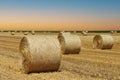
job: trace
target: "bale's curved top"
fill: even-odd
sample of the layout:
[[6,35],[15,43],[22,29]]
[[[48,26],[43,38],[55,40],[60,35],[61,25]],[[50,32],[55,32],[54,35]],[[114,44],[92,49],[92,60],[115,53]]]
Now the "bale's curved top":
[[46,36],[25,36],[27,37],[23,37],[23,39],[21,41],[20,46],[20,50],[24,57],[24,61],[23,64],[25,71],[25,73],[32,72],[50,71],[58,70],[60,65],[61,57],[61,52],[59,43],[57,39],[52,37]]
[[111,35],[95,35],[95,37],[93,39],[93,48],[104,49],[111,49],[113,47],[114,41]]

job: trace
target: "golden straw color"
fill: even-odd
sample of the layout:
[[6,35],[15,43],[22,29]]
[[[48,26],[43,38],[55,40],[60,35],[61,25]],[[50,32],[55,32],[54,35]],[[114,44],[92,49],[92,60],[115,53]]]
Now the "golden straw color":
[[61,45],[61,49],[63,54],[79,54],[81,49],[81,42],[80,37],[76,35],[71,35],[73,34],[66,32],[68,33],[62,32],[60,34],[59,32],[58,38]]
[[95,35],[95,37],[93,39],[93,48],[104,49],[112,49],[114,42],[114,41],[111,35]]
[[40,35],[42,36],[26,36],[22,38],[20,45],[20,51],[22,54],[24,58],[23,62],[24,70],[25,68],[25,73],[34,72],[50,71],[54,71],[58,70],[60,65],[61,59],[61,52],[60,45],[58,39],[53,37],[48,36],[44,36]]

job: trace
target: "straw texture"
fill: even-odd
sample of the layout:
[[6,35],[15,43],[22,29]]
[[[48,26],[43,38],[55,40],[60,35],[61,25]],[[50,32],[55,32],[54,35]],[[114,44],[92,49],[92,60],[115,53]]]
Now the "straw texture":
[[65,33],[61,32],[60,34],[59,32],[58,38],[61,45],[61,49],[63,54],[79,54],[81,47],[81,42],[80,37],[76,35],[72,35],[71,33]]
[[96,35],[93,39],[93,48],[104,49],[111,49],[113,47],[114,41],[112,37],[113,36],[107,35]]
[[34,72],[49,71],[54,71],[59,69],[61,58],[61,52],[59,43],[58,39],[52,37],[46,36],[25,36],[27,37],[23,37],[22,41],[21,39],[20,48],[20,52],[23,54],[24,58],[23,64],[25,71],[25,73]]

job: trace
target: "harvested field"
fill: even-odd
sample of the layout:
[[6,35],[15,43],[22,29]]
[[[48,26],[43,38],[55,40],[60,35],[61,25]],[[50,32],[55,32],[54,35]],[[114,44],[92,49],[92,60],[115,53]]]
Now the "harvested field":
[[[23,58],[19,51],[20,40],[22,39],[22,36],[9,36],[5,37],[4,35],[0,35],[0,80],[120,80],[120,42],[120,38],[118,35],[114,35],[113,37],[115,42],[113,48],[110,50],[93,49],[93,39],[94,35],[82,36],[80,36],[82,46],[80,54],[76,54],[62,55],[62,59],[60,67],[58,71],[53,72],[49,72],[31,73],[27,74],[23,73],[23,68],[21,64],[22,62],[22,58]],[[47,36],[52,36],[57,38],[57,35],[49,35]]]

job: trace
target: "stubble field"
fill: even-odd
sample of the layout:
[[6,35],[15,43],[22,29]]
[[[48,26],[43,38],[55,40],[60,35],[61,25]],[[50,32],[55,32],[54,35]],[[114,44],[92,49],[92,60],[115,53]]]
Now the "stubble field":
[[[13,37],[9,35],[8,34],[6,38],[5,36],[7,35],[0,34],[0,80],[120,80],[120,41],[120,37],[117,33],[117,35],[113,35],[114,40],[114,44],[113,49],[109,50],[107,50],[93,49],[92,45],[93,41],[92,42],[94,35],[97,33],[94,33],[94,34],[86,36],[79,35],[81,39],[82,45],[82,46],[80,54],[76,54],[62,55],[62,59],[60,67],[58,71],[53,72],[49,72],[31,73],[27,74],[23,73],[22,60],[23,57],[22,56],[19,51],[19,46],[22,36],[18,35]],[[57,38],[57,35],[49,35],[47,36],[52,36]]]

